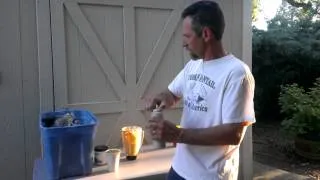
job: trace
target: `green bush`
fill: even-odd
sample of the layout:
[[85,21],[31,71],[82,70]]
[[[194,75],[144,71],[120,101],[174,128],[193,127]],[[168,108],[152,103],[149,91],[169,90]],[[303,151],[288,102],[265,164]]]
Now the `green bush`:
[[281,90],[279,100],[279,104],[281,108],[281,112],[285,114],[286,119],[282,121],[283,128],[288,134],[293,136],[300,135],[304,135],[312,133],[320,133],[320,78],[318,78],[313,87],[309,88],[309,91],[305,91],[305,89],[299,86],[295,83],[288,85],[281,86]]
[[255,108],[256,108],[258,119],[278,120],[282,119],[278,102],[281,85],[296,83],[305,88],[311,87],[315,79],[320,76],[320,21],[301,20],[297,21],[289,20],[280,16],[278,16],[269,22],[268,31],[260,30],[253,28],[253,73],[256,80]]

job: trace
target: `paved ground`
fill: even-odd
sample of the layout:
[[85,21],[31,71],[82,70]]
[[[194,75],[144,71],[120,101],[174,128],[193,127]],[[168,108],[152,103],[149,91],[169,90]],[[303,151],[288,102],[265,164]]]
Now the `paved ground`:
[[254,175],[254,179],[252,180],[312,180],[314,179],[304,176],[303,176],[286,171],[275,168],[256,162],[255,161],[253,166]]

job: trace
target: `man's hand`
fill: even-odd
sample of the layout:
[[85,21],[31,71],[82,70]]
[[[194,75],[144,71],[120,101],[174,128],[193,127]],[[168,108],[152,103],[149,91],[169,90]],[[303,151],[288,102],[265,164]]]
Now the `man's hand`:
[[152,111],[154,109],[158,106],[158,108],[163,109],[171,107],[178,99],[178,98],[173,95],[169,90],[166,90],[162,92],[153,97],[142,97],[142,99],[144,99],[146,103],[146,110]]
[[153,97],[143,97],[144,101],[145,99],[146,106],[146,110],[151,111],[156,108],[164,109],[168,106],[166,102],[164,97],[160,94],[157,95]]
[[177,128],[175,124],[171,123],[170,121],[164,120],[149,120],[149,124],[148,128],[149,128],[153,139],[162,140],[162,141],[171,142],[176,142],[176,141],[179,137],[181,133],[181,129]]

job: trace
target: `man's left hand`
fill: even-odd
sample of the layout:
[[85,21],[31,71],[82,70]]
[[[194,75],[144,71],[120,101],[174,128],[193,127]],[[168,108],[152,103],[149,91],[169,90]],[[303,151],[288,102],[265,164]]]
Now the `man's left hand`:
[[176,142],[176,141],[180,134],[181,129],[177,128],[175,124],[171,123],[170,121],[164,120],[149,120],[149,126],[148,126],[153,139],[161,140],[169,142]]

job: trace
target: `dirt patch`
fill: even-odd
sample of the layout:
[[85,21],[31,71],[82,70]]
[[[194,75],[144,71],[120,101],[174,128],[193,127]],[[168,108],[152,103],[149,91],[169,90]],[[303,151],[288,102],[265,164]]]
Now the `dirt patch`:
[[280,123],[273,123],[257,122],[253,127],[253,156],[254,160],[263,164],[299,174],[308,176],[317,180],[320,180],[320,161],[311,161],[299,156],[294,152],[293,147],[293,142],[280,131]]

